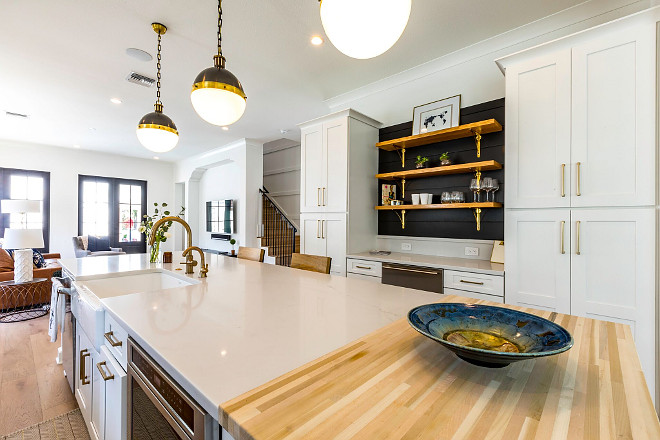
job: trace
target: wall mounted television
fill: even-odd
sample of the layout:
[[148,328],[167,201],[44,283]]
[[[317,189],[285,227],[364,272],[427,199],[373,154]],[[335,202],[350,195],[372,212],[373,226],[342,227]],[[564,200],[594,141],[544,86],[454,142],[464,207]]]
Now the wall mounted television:
[[233,234],[235,231],[235,221],[234,210],[235,202],[232,200],[221,200],[217,201],[210,201],[206,202],[206,228],[207,232],[216,233]]

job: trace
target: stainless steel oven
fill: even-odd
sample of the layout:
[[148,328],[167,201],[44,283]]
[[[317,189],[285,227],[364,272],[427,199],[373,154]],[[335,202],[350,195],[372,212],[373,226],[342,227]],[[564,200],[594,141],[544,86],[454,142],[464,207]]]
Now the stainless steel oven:
[[129,337],[128,342],[128,387],[127,400],[128,414],[127,422],[129,439],[142,440],[167,440],[171,439],[194,440],[201,440],[205,438],[205,420],[206,414],[203,409],[196,404],[188,394]]
[[438,269],[414,266],[393,264],[382,264],[382,284],[392,285],[428,291],[443,294],[443,269]]

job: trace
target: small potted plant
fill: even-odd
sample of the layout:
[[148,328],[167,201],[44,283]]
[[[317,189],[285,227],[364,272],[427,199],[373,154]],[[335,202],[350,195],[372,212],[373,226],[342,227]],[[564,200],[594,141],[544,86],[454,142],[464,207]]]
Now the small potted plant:
[[230,243],[232,247],[231,251],[231,255],[235,255],[235,250],[234,245],[236,244],[236,240],[232,238],[231,240],[230,238]]
[[429,158],[427,157],[423,157],[419,155],[418,155],[415,161],[416,167],[417,168],[424,168],[428,167],[429,162]]
[[449,157],[449,153],[447,152],[440,154],[439,158],[441,166],[453,165],[452,164],[452,162],[450,158]]

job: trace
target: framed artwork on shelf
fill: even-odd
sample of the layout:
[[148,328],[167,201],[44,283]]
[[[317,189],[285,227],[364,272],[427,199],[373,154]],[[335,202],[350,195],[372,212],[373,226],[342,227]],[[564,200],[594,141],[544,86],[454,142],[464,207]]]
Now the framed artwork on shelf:
[[461,95],[454,96],[415,107],[413,111],[413,135],[428,133],[455,127],[459,125]]

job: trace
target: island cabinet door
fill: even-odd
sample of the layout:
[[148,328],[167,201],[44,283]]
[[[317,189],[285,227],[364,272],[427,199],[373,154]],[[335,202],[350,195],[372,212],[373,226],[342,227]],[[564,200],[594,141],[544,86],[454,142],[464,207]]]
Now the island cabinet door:
[[323,183],[321,191],[321,203],[325,212],[329,212],[342,213],[347,211],[348,161],[348,118],[344,117],[323,124],[323,146],[324,148]]
[[570,194],[571,78],[571,49],[561,51],[536,57],[507,67],[506,72],[506,176],[505,195],[507,208],[570,207]]
[[573,166],[571,199],[573,207],[625,206],[651,205],[655,203],[655,87],[655,33],[648,27],[641,27],[595,39],[586,44],[574,47],[572,54],[572,129],[571,152]]
[[93,391],[92,387],[93,369],[93,356],[95,351],[93,346],[80,326],[78,324],[76,334],[76,346],[75,385],[75,396],[84,419],[87,424],[90,425],[92,414],[92,399]]
[[319,212],[323,211],[321,190],[324,186],[324,166],[323,125],[319,124],[303,129],[301,133],[301,212]]
[[322,238],[325,243],[326,252],[325,255],[331,258],[331,274],[346,276],[346,236],[347,238],[346,218],[345,214],[327,214],[322,221]]
[[630,325],[648,385],[653,385],[654,379],[655,337],[655,214],[654,208],[627,209],[572,210],[572,232],[574,244],[571,260],[572,283],[571,290],[571,314],[602,320],[618,322]]
[[548,210],[531,210],[507,211],[505,219],[505,271],[506,275],[505,290],[505,303],[570,314],[571,298],[571,283],[570,260],[571,254],[570,231],[570,209],[550,209]]
[[107,347],[102,347],[100,354],[100,361],[96,366],[103,384],[104,392],[105,423],[104,432],[104,440],[125,440],[127,436],[127,396],[127,374],[116,361],[110,352]]
[[106,402],[105,384],[98,368],[98,366],[101,361],[101,354],[95,353],[94,357],[90,361],[92,377],[92,414],[90,422],[94,436],[99,440],[105,440]]

